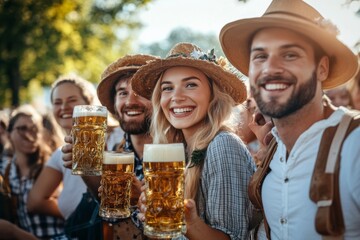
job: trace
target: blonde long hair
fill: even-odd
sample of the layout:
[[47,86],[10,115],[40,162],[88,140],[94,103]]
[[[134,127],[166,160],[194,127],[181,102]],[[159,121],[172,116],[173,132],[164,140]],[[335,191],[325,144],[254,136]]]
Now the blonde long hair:
[[185,178],[185,198],[197,199],[197,194],[199,186],[202,167],[198,165],[188,168],[192,164],[191,159],[191,155],[194,150],[201,150],[206,148],[219,131],[232,131],[223,123],[230,117],[234,104],[234,100],[227,94],[223,92],[215,82],[208,78],[211,94],[210,102],[206,117],[204,118],[201,126],[194,135],[191,145],[188,145],[185,141],[182,131],[173,127],[166,118],[160,106],[161,93],[161,89],[160,85],[162,77],[162,74],[157,82],[152,96],[153,112],[152,122],[150,127],[150,131],[153,138],[153,143],[184,143],[186,147],[187,157],[188,159]]

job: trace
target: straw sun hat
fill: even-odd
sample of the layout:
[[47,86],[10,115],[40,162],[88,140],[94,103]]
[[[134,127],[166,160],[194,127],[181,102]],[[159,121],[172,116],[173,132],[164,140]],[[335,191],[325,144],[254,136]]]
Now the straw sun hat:
[[322,84],[324,89],[332,88],[342,84],[351,78],[356,74],[358,67],[357,59],[353,52],[336,38],[337,33],[337,29],[330,21],[325,19],[312,7],[301,0],[274,0],[272,2],[262,17],[243,19],[229,23],[223,27],[220,33],[220,41],[224,52],[229,61],[244,74],[248,76],[250,55],[249,51],[252,38],[256,32],[263,28],[276,27],[286,28],[297,32],[311,39],[324,49],[325,53],[330,57],[330,70],[328,78]]
[[166,70],[172,67],[183,66],[192,67],[198,69],[215,82],[219,87],[221,89],[232,97],[237,105],[241,103],[247,98],[246,86],[236,75],[225,68],[226,63],[226,59],[216,59],[216,58],[212,51],[206,54],[200,48],[193,44],[189,43],[177,43],[170,51],[165,59],[157,59],[152,61],[140,68],[132,78],[132,89],[138,94],[148,99],[151,99],[152,93],[161,74]]
[[117,60],[109,65],[104,71],[101,76],[101,81],[97,89],[97,94],[100,101],[102,105],[106,106],[109,111],[114,114],[115,112],[114,105],[115,85],[120,78],[129,74],[134,74],[141,66],[146,64],[148,61],[156,59],[157,57],[149,55],[138,54],[136,55],[127,55]]

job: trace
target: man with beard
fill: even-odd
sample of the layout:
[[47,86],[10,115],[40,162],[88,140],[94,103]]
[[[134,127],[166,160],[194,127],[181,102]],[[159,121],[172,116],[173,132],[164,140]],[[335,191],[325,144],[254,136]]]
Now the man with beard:
[[[134,73],[143,65],[157,57],[146,55],[138,54],[136,55],[128,55],[115,61],[106,68],[101,77],[101,81],[97,89],[97,93],[100,101],[119,121],[121,127],[124,132],[124,138],[116,148],[118,150],[133,151],[135,156],[135,174],[132,187],[131,205],[136,205],[138,199],[140,195],[143,177],[142,161],[144,144],[148,143],[152,143],[152,139],[148,132],[150,125],[152,110],[151,101],[136,94],[132,90],[130,81]],[[137,219],[135,210],[132,215],[132,221],[128,219],[114,225],[110,224],[104,224],[106,229],[104,238],[109,239],[142,239],[142,231],[138,228],[140,224]],[[66,136],[65,141],[69,143],[62,148],[63,154],[64,166],[71,168],[72,152],[71,136]],[[100,183],[100,177],[94,176],[83,176],[83,180],[96,196]]]
[[[336,126],[349,116],[349,110],[342,107],[336,108],[324,100],[323,89],[329,89],[341,85],[354,76],[358,69],[357,57],[349,49],[336,38],[337,28],[325,19],[313,8],[301,0],[274,0],[262,17],[238,20],[223,27],[220,34],[220,40],[225,54],[231,63],[243,73],[249,76],[252,93],[261,112],[272,118],[275,126],[272,130],[277,146],[259,191],[267,223],[270,229],[269,234],[272,239],[322,239],[314,220],[319,209],[331,205],[331,201],[319,202],[319,206],[309,198],[311,180],[321,139],[325,129]],[[344,221],[344,231],[339,233],[344,239],[360,239],[360,146],[358,142],[360,138],[360,128],[356,127],[346,138],[341,149],[341,166],[338,179],[341,204],[337,209],[341,208]],[[337,225],[341,219],[335,219]],[[326,139],[330,144],[333,139]]]

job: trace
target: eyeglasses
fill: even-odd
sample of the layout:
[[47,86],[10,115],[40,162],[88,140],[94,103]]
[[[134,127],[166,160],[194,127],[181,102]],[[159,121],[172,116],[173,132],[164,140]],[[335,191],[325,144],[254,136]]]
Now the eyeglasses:
[[31,133],[32,134],[36,134],[38,133],[38,129],[37,126],[34,125],[34,126],[29,127],[25,125],[21,126],[18,126],[14,128],[14,129],[18,131],[19,133],[24,134],[27,132]]

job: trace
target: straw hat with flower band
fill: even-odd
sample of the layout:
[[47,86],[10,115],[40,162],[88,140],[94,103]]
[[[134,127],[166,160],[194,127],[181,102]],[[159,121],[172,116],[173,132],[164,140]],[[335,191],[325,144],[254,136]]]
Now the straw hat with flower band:
[[139,68],[147,63],[147,62],[158,58],[159,57],[149,55],[139,54],[134,55],[127,55],[117,60],[109,65],[104,71],[101,76],[101,81],[97,88],[97,94],[100,101],[102,105],[106,106],[109,111],[114,114],[115,113],[114,104],[115,89],[115,85],[120,78],[125,77],[131,77]]
[[221,89],[232,97],[237,105],[241,103],[247,98],[247,93],[245,84],[233,73],[225,68],[226,62],[225,58],[216,59],[216,57],[213,50],[208,53],[204,53],[200,48],[193,44],[189,43],[177,43],[170,51],[165,59],[157,59],[152,61],[140,68],[132,78],[132,89],[138,94],[148,99],[151,99],[152,93],[158,80],[163,72],[171,67],[184,66],[192,67],[200,70],[217,84]]
[[325,19],[313,8],[301,0],[274,0],[270,5],[262,17],[243,19],[229,23],[223,27],[220,33],[220,40],[224,53],[233,66],[240,70],[244,74],[248,76],[250,55],[250,43],[255,33],[264,28],[275,27],[286,28],[299,33],[310,39],[319,45],[330,58],[330,70],[328,79],[322,82],[323,89],[329,89],[341,85],[350,79],[356,74],[358,67],[357,59],[353,52],[346,46],[338,40],[336,36],[338,32],[336,27],[330,21]]

